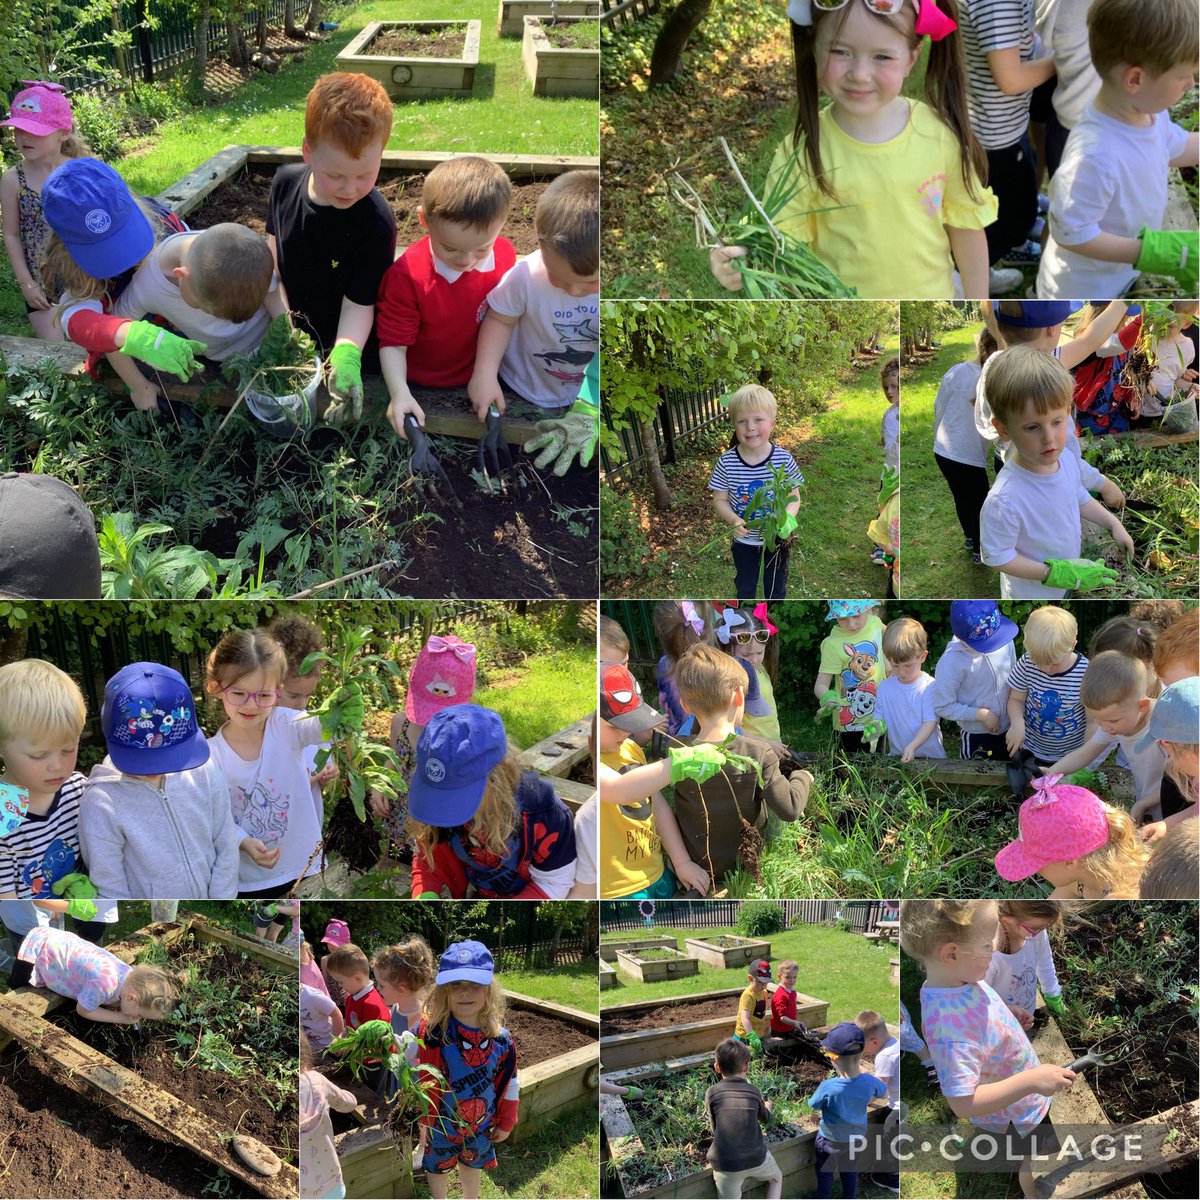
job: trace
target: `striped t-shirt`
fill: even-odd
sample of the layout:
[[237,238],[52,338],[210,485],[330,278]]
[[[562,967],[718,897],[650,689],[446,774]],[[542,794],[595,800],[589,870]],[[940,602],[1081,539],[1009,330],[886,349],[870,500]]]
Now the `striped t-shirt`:
[[52,898],[51,885],[67,874],[82,870],[78,828],[79,804],[86,782],[85,776],[77,772],[70,775],[57,791],[48,811],[42,816],[29,811],[17,830],[0,840],[0,893],[14,893],[18,899]]
[[[766,515],[774,499],[774,490],[767,485],[774,469],[786,468],[788,482],[793,487],[804,484],[803,477],[792,455],[772,442],[769,455],[761,463],[750,465],[743,460],[738,446],[721,454],[714,468],[708,484],[710,490],[728,492],[731,508],[738,517],[744,519]],[[763,539],[760,533],[749,529],[745,536],[734,539],[748,545],[762,545]]]
[[999,50],[1019,48],[1022,63],[1034,57],[1035,24],[1033,0],[960,0],[959,9],[968,87],[968,104],[971,127],[984,150],[998,150],[1019,142],[1028,125],[1032,90],[1006,96],[997,86],[986,55]]
[[1042,762],[1053,762],[1083,745],[1086,732],[1086,713],[1079,696],[1082,679],[1088,663],[1086,656],[1077,653],[1071,666],[1061,673],[1050,675],[1034,664],[1027,654],[1022,654],[1008,678],[1011,690],[1027,692],[1024,710],[1026,729],[1024,745]]

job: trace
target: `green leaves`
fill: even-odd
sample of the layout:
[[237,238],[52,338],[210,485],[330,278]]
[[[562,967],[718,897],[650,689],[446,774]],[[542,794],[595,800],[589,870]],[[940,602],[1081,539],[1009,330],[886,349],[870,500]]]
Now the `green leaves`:
[[300,329],[293,329],[287,314],[282,314],[272,320],[257,351],[251,355],[232,355],[222,363],[222,373],[226,379],[236,380],[240,389],[250,388],[278,397],[301,393],[311,382],[316,349],[312,339]]

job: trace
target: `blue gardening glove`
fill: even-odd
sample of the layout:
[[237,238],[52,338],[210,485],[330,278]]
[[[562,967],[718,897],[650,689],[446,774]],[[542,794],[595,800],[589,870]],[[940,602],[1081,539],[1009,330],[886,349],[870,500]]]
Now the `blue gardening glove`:
[[702,783],[719,773],[725,764],[725,755],[713,744],[702,743],[697,745],[672,748],[669,753],[670,781],[675,785],[683,779],[691,779]]
[[327,388],[335,403],[326,411],[325,420],[331,425],[340,425],[348,418],[356,421],[362,418],[363,390],[361,374],[362,351],[358,346],[348,342],[336,344],[329,356],[326,372]]
[[95,918],[98,909],[92,900],[82,899],[68,901],[66,912],[70,916],[80,921],[89,922]]
[[1044,581],[1046,587],[1063,588],[1084,593],[1091,591],[1115,581],[1118,577],[1118,572],[1100,561],[1083,558],[1051,559],[1045,560],[1049,569]]
[[1065,1013],[1065,1007],[1061,995],[1057,996],[1044,996],[1045,1005],[1057,1016],[1062,1017]]
[[819,708],[816,717],[818,721],[828,718],[833,712],[841,706],[841,701],[836,689],[829,688],[822,696],[819,702]]
[[98,890],[86,874],[75,872],[64,876],[54,882],[51,889],[55,895],[71,900],[87,900],[95,898],[98,894]]
[[151,366],[172,373],[185,381],[202,369],[202,365],[196,361],[195,355],[206,350],[207,343],[181,337],[147,321],[133,321],[126,330],[125,341],[122,352]]
[[1138,270],[1153,274],[1171,276],[1184,286],[1188,295],[1195,295],[1198,285],[1198,272],[1197,265],[1200,258],[1200,233],[1195,231],[1150,230],[1144,227],[1138,235],[1143,245],[1135,265]]

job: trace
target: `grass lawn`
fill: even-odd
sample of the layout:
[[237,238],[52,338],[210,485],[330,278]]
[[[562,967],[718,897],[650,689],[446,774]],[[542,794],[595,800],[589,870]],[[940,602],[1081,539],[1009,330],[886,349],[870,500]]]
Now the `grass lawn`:
[[532,971],[503,971],[501,978],[502,985],[507,989],[537,998],[569,1006],[591,1013],[598,1012],[598,985],[597,966],[593,961],[555,967],[552,972],[548,970]]
[[[889,980],[889,960],[895,952],[837,928],[818,925],[805,925],[765,937],[771,944],[771,961],[793,958],[799,965],[797,991],[829,1002],[829,1023],[852,1019],[859,1011],[872,1007],[893,1024],[898,1020],[897,995]],[[745,968],[723,970],[700,963],[698,976],[684,977],[651,984],[638,984],[619,973],[617,987],[603,992],[603,1006],[720,990],[747,984]],[[646,931],[646,936],[677,936],[681,950],[686,938],[738,933],[731,927],[699,930],[657,926]],[[603,940],[618,940],[638,935],[621,932]],[[732,1023],[736,1007],[736,997],[730,997],[730,1018]]]
[[508,735],[522,747],[528,747],[579,719],[595,707],[595,650],[589,646],[572,646],[530,657],[520,668],[498,678],[488,687],[478,689],[473,696],[473,703],[496,710],[502,716]]

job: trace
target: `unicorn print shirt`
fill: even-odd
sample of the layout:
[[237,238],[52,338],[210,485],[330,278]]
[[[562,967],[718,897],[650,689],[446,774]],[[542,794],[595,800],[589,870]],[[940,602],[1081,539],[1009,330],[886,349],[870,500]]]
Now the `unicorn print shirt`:
[[[921,987],[922,1029],[935,1066],[942,1091],[947,1097],[971,1097],[979,1086],[999,1082],[1042,1064],[1022,1028],[996,991],[985,982],[951,988]],[[1032,1093],[993,1113],[970,1120],[985,1129],[1004,1130],[1011,1121],[1019,1133],[1026,1134],[1038,1125],[1050,1108],[1050,1097]]]
[[1045,930],[1041,930],[1033,937],[1026,937],[1020,950],[1013,953],[994,952],[985,980],[1008,1005],[1016,1005],[1033,1014],[1039,984],[1045,996],[1057,996],[1061,994],[1061,986],[1058,981],[1048,936]]

